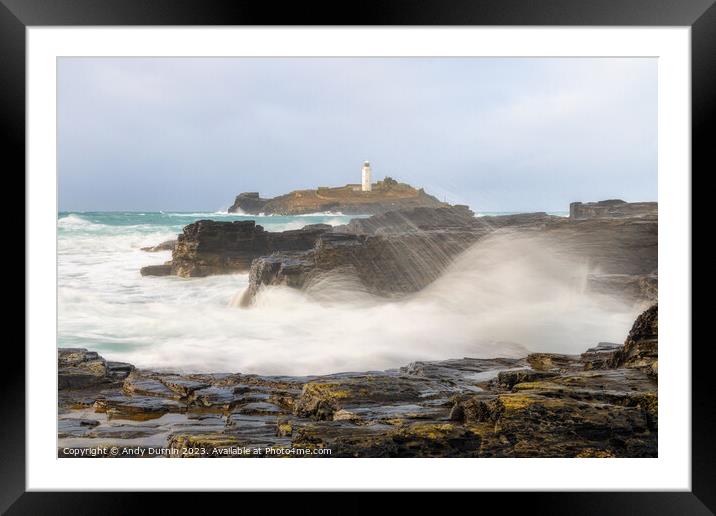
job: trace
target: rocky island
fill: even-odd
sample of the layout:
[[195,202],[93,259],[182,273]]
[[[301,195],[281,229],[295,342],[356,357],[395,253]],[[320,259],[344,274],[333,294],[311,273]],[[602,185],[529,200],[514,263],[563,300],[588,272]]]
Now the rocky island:
[[407,184],[399,182],[387,176],[385,179],[372,184],[365,191],[360,184],[350,184],[339,187],[321,187],[311,190],[297,190],[287,194],[267,199],[261,198],[258,192],[245,192],[238,195],[232,206],[228,208],[229,213],[277,215],[296,215],[325,212],[339,212],[345,214],[376,214],[391,211],[419,207],[441,207],[447,204],[428,194],[422,189],[417,189]]

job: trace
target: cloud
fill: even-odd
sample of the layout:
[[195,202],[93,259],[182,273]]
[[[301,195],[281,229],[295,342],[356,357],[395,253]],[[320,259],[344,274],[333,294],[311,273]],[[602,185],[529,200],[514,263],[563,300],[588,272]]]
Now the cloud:
[[489,58],[61,58],[58,64],[58,155],[60,208],[66,210],[185,210],[226,208],[237,192],[254,189],[271,196],[293,189],[357,181],[363,159],[371,160],[376,176],[390,175],[479,210],[565,210],[569,201],[617,197],[633,200],[656,199],[656,59]]

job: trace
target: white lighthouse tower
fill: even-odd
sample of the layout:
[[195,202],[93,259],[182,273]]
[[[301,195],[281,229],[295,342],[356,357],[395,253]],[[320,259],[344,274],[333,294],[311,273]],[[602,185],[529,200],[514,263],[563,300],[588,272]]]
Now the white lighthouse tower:
[[372,187],[371,182],[371,169],[369,161],[365,161],[362,168],[362,191],[367,192],[371,191]]

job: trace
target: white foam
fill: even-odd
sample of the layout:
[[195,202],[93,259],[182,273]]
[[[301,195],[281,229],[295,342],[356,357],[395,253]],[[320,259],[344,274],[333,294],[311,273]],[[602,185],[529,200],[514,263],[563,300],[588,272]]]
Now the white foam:
[[124,228],[116,234],[60,236],[59,241],[59,335],[63,346],[81,346],[100,351],[107,359],[128,361],[140,367],[171,367],[187,371],[238,372],[269,374],[315,374],[399,367],[415,360],[434,360],[469,356],[473,357],[522,356],[527,350],[578,353],[600,341],[622,341],[636,314],[634,308],[611,299],[585,294],[584,283],[588,269],[582,264],[567,262],[545,244],[516,237],[487,239],[461,256],[439,280],[419,293],[401,301],[388,301],[368,295],[356,283],[326,284],[312,292],[301,292],[285,287],[268,288],[258,296],[256,305],[249,310],[232,307],[230,301],[247,287],[247,275],[214,276],[206,278],[141,277],[138,268],[170,259],[170,252],[146,253],[138,249],[173,237],[167,230],[148,233]]
[[72,213],[58,218],[57,224],[59,228],[84,228],[94,226],[98,225],[84,218],[79,215]]
[[163,214],[170,217],[193,217],[210,219],[216,217],[225,217],[242,216],[246,214],[242,213],[230,213],[227,211],[223,211],[219,210],[221,211],[207,212],[160,212]]

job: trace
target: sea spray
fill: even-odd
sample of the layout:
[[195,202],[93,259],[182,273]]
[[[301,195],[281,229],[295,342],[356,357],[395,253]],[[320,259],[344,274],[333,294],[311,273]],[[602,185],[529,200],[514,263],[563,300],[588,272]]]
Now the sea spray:
[[[61,227],[59,235],[59,345],[95,349],[111,360],[129,361],[140,367],[165,368],[198,372],[239,372],[269,374],[318,374],[399,367],[415,360],[434,360],[466,356],[476,357],[521,356],[529,350],[577,353],[600,341],[621,341],[633,320],[636,309],[612,298],[590,294],[583,288],[590,264],[567,257],[555,243],[520,234],[500,233],[482,240],[454,260],[439,278],[420,292],[396,300],[372,297],[352,275],[328,275],[314,281],[305,292],[283,287],[265,288],[251,310],[243,310],[229,306],[232,298],[247,287],[247,274],[185,279],[175,277],[143,278],[137,272],[141,266],[170,258],[170,253],[146,253],[138,249],[174,236],[175,220],[185,223],[185,218],[164,216],[155,223],[139,224],[140,219],[153,219],[159,215],[131,216],[118,225],[100,225],[101,216],[77,215],[100,228]],[[275,223],[286,224],[295,221],[281,218]],[[309,222],[324,222],[327,217]]]
[[[254,310],[266,315],[283,310],[291,310],[311,337],[301,348],[300,356],[308,352],[317,359],[328,358],[335,364],[343,364],[339,370],[395,367],[412,361],[464,357],[488,358],[504,356],[523,356],[528,350],[564,353],[578,353],[600,341],[621,341],[638,309],[612,297],[589,293],[585,288],[587,274],[591,271],[588,263],[570,258],[558,243],[545,238],[517,232],[501,231],[480,241],[457,258],[439,279],[421,291],[397,301],[381,299],[368,295],[353,275],[341,273],[323,275],[303,293],[280,287],[268,287],[258,296]],[[303,373],[316,372],[308,368]]]

